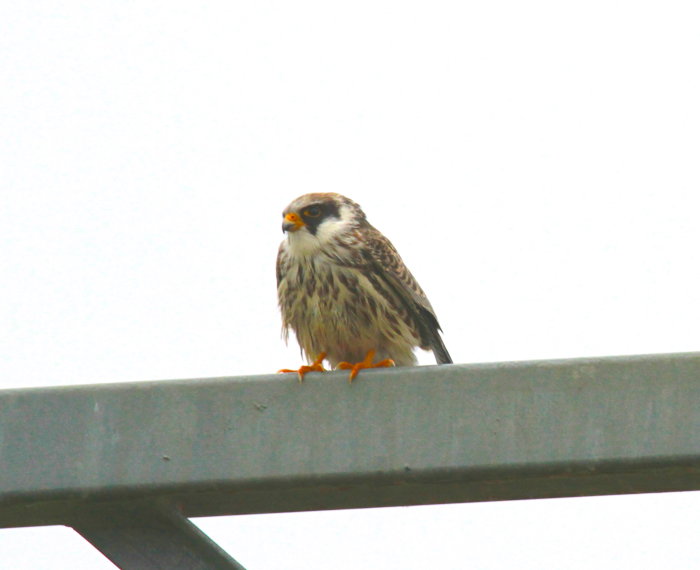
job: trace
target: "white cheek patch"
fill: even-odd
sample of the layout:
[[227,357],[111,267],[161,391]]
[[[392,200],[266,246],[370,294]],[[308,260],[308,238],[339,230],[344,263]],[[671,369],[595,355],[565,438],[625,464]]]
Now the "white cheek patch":
[[336,236],[345,232],[348,227],[348,223],[344,220],[335,218],[331,218],[324,221],[317,228],[316,236],[321,244],[327,244]]
[[318,254],[322,248],[331,243],[335,237],[344,233],[350,228],[349,217],[349,211],[344,211],[341,207],[341,219],[335,218],[330,218],[322,222],[318,227],[315,235],[310,233],[305,227],[299,230],[288,234],[289,251],[292,255],[302,257],[312,256]]

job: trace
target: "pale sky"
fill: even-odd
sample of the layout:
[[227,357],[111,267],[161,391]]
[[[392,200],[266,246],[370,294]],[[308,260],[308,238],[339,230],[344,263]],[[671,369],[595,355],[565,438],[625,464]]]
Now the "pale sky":
[[[273,272],[283,208],[300,193],[336,190],[362,204],[370,220],[392,240],[428,295],[442,324],[446,346],[457,363],[700,351],[700,283],[698,205],[700,186],[700,7],[694,2],[275,2],[184,3],[5,2],[0,8],[0,300],[0,388],[268,373],[301,364],[298,347],[282,343]],[[670,494],[201,519],[195,521],[249,570],[524,568],[536,570],[696,568],[699,557],[700,493]],[[0,566],[21,570],[114,568],[98,552],[67,528],[0,530]]]

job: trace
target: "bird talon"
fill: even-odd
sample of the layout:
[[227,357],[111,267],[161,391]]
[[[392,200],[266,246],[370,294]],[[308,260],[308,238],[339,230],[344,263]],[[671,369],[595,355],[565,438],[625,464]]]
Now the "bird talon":
[[391,359],[385,359],[376,363],[372,362],[376,351],[374,350],[370,350],[363,361],[354,364],[343,361],[339,363],[336,368],[350,370],[349,382],[352,382],[361,369],[395,366],[395,362]]
[[279,373],[298,373],[298,378],[300,383],[303,382],[304,375],[309,372],[324,372],[326,371],[322,364],[322,363],[326,356],[325,352],[320,353],[315,361],[309,365],[303,365],[298,369],[281,369],[276,372]]

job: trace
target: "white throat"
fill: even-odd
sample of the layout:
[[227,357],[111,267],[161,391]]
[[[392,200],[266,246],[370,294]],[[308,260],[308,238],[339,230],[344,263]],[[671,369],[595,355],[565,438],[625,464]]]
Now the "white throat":
[[295,232],[290,232],[287,237],[288,246],[288,250],[290,254],[296,257],[307,257],[316,255],[322,248],[322,245],[317,236],[311,234],[305,227]]

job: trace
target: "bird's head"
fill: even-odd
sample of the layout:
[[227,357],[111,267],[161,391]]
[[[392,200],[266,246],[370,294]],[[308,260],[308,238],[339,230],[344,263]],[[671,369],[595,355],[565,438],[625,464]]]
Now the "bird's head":
[[290,245],[301,252],[310,253],[321,248],[337,236],[352,230],[365,220],[365,215],[359,205],[344,196],[334,193],[313,193],[304,195],[292,201],[282,213],[283,217],[282,230],[287,233]]

